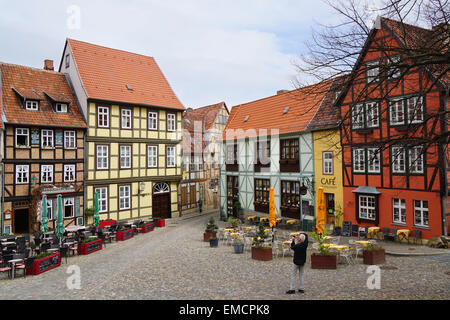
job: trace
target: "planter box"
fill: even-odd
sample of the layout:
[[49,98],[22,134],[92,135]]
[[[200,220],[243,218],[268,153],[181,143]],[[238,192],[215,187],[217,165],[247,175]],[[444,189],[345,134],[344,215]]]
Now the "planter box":
[[110,220],[108,221],[100,221],[99,224],[99,228],[103,228],[102,229],[106,227],[110,227],[110,226],[118,221],[114,220]]
[[163,219],[160,219],[156,220],[156,227],[165,227],[165,220]]
[[140,225],[139,228],[139,232],[142,233],[146,233],[150,232],[154,230],[155,224],[153,223],[147,223],[149,224]]
[[134,234],[134,230],[132,229],[125,231],[117,231],[117,241],[124,241],[133,238]]
[[367,265],[375,265],[380,264],[385,262],[385,251],[383,248],[382,250],[378,250],[374,251],[363,250],[363,263]]
[[244,247],[244,245],[240,245],[237,244],[233,245],[234,249],[234,252],[238,254],[239,254],[243,253]]
[[54,268],[59,267],[61,263],[61,259],[60,254],[59,252],[56,253],[51,255],[40,259],[34,260],[32,268],[31,268],[26,271],[28,276],[29,275],[37,275],[50,270]]
[[79,256],[80,255],[85,255],[98,251],[102,249],[102,240],[100,239],[86,243],[81,243],[77,251]]
[[218,247],[218,240],[217,238],[215,239],[209,239],[210,245],[210,247]]
[[263,261],[268,261],[272,260],[272,248],[266,248],[252,247],[252,259]]
[[311,255],[311,268],[314,269],[337,269],[337,256],[335,255],[320,255],[315,254]]
[[214,238],[216,237],[216,233],[209,232],[205,232],[204,235],[204,242],[208,242],[211,237],[215,237]]

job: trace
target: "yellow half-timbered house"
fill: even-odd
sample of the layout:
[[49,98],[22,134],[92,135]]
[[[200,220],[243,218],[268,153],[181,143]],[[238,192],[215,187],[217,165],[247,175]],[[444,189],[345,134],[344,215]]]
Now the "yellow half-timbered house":
[[94,192],[98,192],[101,219],[125,220],[152,217],[170,218],[178,216],[178,185],[182,176],[181,165],[182,115],[184,107],[178,99],[153,58],[74,40],[67,39],[59,71],[67,74],[76,93],[88,125],[86,140],[85,200],[87,209],[93,207]]

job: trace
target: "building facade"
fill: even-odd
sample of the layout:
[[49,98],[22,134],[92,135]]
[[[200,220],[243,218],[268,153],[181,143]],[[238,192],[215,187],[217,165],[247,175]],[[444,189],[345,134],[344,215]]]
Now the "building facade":
[[60,193],[63,197],[63,213],[65,225],[84,225],[83,213],[84,205],[84,143],[86,124],[76,98],[64,74],[53,71],[53,61],[45,60],[45,70],[3,63],[0,64],[1,84],[2,118],[5,131],[3,141],[4,155],[3,159],[4,175],[4,224],[6,233],[30,233],[41,229],[42,196],[47,195],[49,228],[54,230],[57,217],[57,207],[56,196]]
[[[445,82],[440,81],[434,82],[434,73],[425,68],[418,67],[404,70],[400,67],[389,67],[390,61],[400,61],[409,64],[408,57],[403,48],[414,46],[414,41],[430,39],[436,36],[433,31],[399,23],[388,19],[380,18],[372,31],[352,72],[352,80],[339,98],[343,122],[341,128],[343,156],[344,213],[346,220],[361,227],[372,226],[391,229],[407,229],[414,232],[421,231],[421,237],[427,239],[445,234],[445,212],[444,205],[448,188],[445,160],[445,146],[431,141],[448,130],[443,116],[448,104],[448,87]],[[387,43],[391,46],[389,51],[378,49]]]
[[182,176],[181,167],[182,113],[184,108],[178,99],[153,58],[74,40],[67,39],[59,71],[67,74],[78,98],[87,121],[88,129],[86,137],[86,171],[85,176],[86,196],[86,208],[92,208],[95,191],[99,196],[100,219],[124,220],[147,217],[171,218],[179,215],[178,186]]

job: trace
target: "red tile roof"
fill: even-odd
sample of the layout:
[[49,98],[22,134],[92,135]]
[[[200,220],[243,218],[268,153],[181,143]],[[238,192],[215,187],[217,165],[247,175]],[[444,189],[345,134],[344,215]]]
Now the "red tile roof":
[[[67,39],[67,43],[70,47],[84,88],[89,98],[135,104],[139,104],[171,108],[184,110],[184,107],[175,94],[156,62],[154,58],[142,55],[105,47],[71,39]],[[128,90],[127,85],[131,86],[133,90]]]
[[[280,134],[300,132],[308,129],[308,125],[315,115],[319,107],[322,103],[330,87],[331,79],[317,84],[279,94],[251,102],[239,105],[232,108],[226,128],[225,127],[223,138],[228,141],[235,138],[240,139],[247,137],[254,137],[266,134],[258,130],[268,130],[267,134],[270,135],[272,130],[278,130]],[[232,136],[227,136],[228,133],[232,134],[237,133]]]
[[[72,91],[64,74],[56,72],[43,70],[29,67],[10,64],[0,63],[2,113],[6,123],[24,124],[46,126],[83,128],[87,127],[73,91]],[[57,113],[53,111],[50,101],[53,99],[59,101],[62,97],[71,103],[68,107],[68,113]],[[25,110],[21,105],[22,97],[30,99],[39,99],[39,111],[35,111]]]

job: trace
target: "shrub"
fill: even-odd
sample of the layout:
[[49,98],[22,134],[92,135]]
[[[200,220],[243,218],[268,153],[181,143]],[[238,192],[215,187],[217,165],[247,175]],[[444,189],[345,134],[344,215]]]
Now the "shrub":
[[253,237],[252,246],[259,247],[263,247],[264,245],[264,241],[268,236],[268,234],[263,230],[265,230],[264,223],[261,221],[260,220],[258,227],[255,237]]
[[218,225],[215,222],[214,218],[212,217],[211,216],[206,226],[205,232],[208,233],[216,233],[218,229]]

